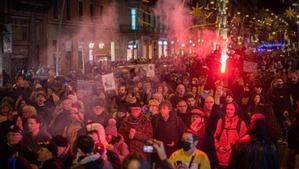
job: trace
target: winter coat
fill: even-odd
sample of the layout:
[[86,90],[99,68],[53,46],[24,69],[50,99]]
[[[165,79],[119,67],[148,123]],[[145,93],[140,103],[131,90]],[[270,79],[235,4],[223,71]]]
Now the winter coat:
[[44,124],[48,127],[48,126],[50,123],[53,117],[53,107],[49,104],[47,104],[43,106],[39,106],[35,105],[36,109],[38,113],[38,115],[41,119]]
[[176,113],[178,117],[179,116],[181,118],[184,123],[185,126],[189,126],[191,119],[191,113],[187,111],[186,113],[182,113],[178,112]]
[[[291,106],[290,95],[287,90],[286,88],[275,88],[275,91],[274,89],[271,96],[271,100],[273,104],[273,109],[276,116],[280,123],[282,123],[284,120],[283,112],[286,110],[290,113],[291,113]],[[291,117],[291,114],[290,115]]]
[[79,159],[78,164],[77,164],[70,168],[72,169],[113,169],[112,165],[107,161],[103,160],[100,155],[101,154],[97,154],[99,153],[88,156],[82,158],[82,157]]
[[[168,156],[178,149],[177,143],[178,144],[185,129],[185,126],[181,118],[177,116],[173,113],[170,113],[170,115],[167,121],[164,121],[163,117],[161,115],[157,120],[157,124],[156,122],[154,127],[153,125],[154,137],[154,138],[158,140],[163,141],[165,148],[166,153]],[[174,145],[172,146],[168,146],[166,145],[171,144],[174,143]]]
[[[240,137],[246,134],[247,130],[247,128],[245,122],[241,120],[239,130],[238,132],[238,121],[240,120],[238,116],[231,117],[233,118],[224,117],[225,123],[224,128],[222,127],[223,119],[219,119],[217,125],[216,131],[214,135],[214,141],[218,162],[219,165],[224,166],[228,166],[232,148],[237,141]],[[220,149],[221,147],[225,147],[225,152],[221,152]]]
[[44,162],[42,165],[41,169],[55,169],[53,168],[58,169],[63,169],[65,168],[61,160],[59,159],[54,158],[50,159]]
[[299,82],[295,83],[297,84],[293,84],[291,83],[287,84],[287,89],[288,91],[291,95],[294,101],[299,98]]
[[76,158],[76,155],[69,150],[69,151],[65,153],[67,154],[64,154],[58,157],[63,163],[63,165],[66,167],[64,168],[69,168],[71,167],[73,163]]
[[299,140],[299,115],[297,115],[296,119],[292,125],[288,133],[288,145],[289,149],[294,150],[295,153],[296,151],[296,154],[299,154],[299,144],[298,146]]
[[123,160],[129,153],[128,145],[126,144],[122,135],[118,134],[119,135],[115,138],[118,140],[113,141],[115,140],[113,140],[109,143],[113,145],[113,151],[119,155],[121,161],[123,161]]
[[[148,140],[153,138],[153,131],[151,123],[151,121],[144,116],[141,115],[140,117],[136,119],[131,116],[130,116],[127,118],[125,120],[120,128],[120,129],[119,133],[123,135],[125,139],[125,142],[128,144],[130,152],[136,152],[142,154],[140,155],[144,155],[142,148],[145,142]],[[131,127],[132,128],[136,130],[136,132],[135,136],[133,139],[129,139],[129,135]]]
[[36,153],[39,147],[38,144],[40,142],[49,141],[51,137],[50,133],[44,132],[40,130],[37,136],[33,137],[32,138],[31,133],[26,133],[23,137],[22,141],[21,139],[23,145],[25,145],[29,148],[28,149],[35,153],[35,151]]
[[216,105],[214,105],[210,115],[206,120],[205,132],[204,141],[203,139],[202,149],[208,156],[210,160],[211,168],[212,168],[216,167],[217,163],[218,163],[217,158],[215,147],[210,145],[214,145],[214,134],[216,130],[218,119],[219,119],[221,115],[220,108]]
[[253,138],[250,137],[252,136],[246,135],[241,138],[233,148],[229,166],[230,169],[279,169],[279,165],[278,152],[275,145],[272,143],[265,140],[260,140]]
[[50,133],[54,136],[59,135],[63,135],[64,130],[65,126],[68,126],[71,122],[72,119],[70,115],[70,112],[66,110],[63,110],[60,114],[59,113],[55,119],[52,124],[51,123],[49,127],[50,129]]

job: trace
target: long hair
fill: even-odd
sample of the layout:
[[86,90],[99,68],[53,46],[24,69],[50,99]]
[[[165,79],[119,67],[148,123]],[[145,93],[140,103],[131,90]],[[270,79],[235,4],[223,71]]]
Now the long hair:
[[269,141],[269,137],[267,124],[265,118],[255,118],[253,117],[260,114],[255,114],[252,118],[249,125],[248,132],[252,137],[254,139],[266,141]]

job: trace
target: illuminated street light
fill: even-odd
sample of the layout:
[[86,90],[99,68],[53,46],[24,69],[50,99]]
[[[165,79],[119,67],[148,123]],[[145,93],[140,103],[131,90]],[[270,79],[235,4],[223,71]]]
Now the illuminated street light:
[[103,49],[104,48],[104,44],[105,43],[101,42],[99,44],[99,49]]
[[93,43],[95,42],[90,42],[89,44],[89,48],[93,49],[95,44]]

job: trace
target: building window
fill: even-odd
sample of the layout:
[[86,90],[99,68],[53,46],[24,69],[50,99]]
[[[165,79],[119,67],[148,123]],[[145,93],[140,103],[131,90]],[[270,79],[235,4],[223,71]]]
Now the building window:
[[71,2],[70,1],[72,0],[66,0],[66,19],[69,20],[71,19]]
[[79,17],[82,17],[83,15],[83,1],[81,0],[79,0]]
[[41,27],[41,23],[42,22],[38,21],[35,23],[36,27],[36,32],[35,30],[36,34],[36,39],[37,41],[40,40],[41,37],[40,37],[42,29]]
[[156,16],[155,27],[155,32],[160,32],[160,28],[159,30],[160,24],[160,16]]
[[135,30],[133,31],[137,30],[137,19],[138,21],[137,14],[137,9],[136,8],[132,8],[130,13],[131,15],[130,19],[131,17],[131,30]]
[[28,39],[28,21],[26,20],[19,19],[15,19],[13,22],[12,33],[13,31],[13,40],[20,41],[27,41]]
[[146,31],[147,29],[146,30],[147,26],[147,20],[145,19],[147,19],[146,15],[147,16],[145,12],[143,12],[142,16],[142,20],[141,23],[142,21],[143,30]]
[[54,19],[58,19],[58,5],[57,0],[53,0],[53,17]]
[[152,19],[152,15],[148,15],[148,21],[149,31],[152,32],[153,23],[151,22],[153,22]]
[[91,3],[90,6],[90,17],[93,18],[94,16],[94,4]]

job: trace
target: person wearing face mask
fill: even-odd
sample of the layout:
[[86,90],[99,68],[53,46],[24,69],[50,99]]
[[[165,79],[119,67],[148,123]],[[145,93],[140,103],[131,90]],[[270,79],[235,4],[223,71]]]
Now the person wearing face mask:
[[226,110],[225,117],[219,119],[217,125],[216,131],[214,135],[214,141],[218,162],[218,166],[217,168],[223,169],[227,169],[228,167],[230,157],[232,148],[237,141],[240,137],[246,134],[247,128],[245,122],[238,117],[238,106],[233,102],[226,104]]
[[181,146],[182,148],[174,152],[170,157],[168,161],[175,169],[210,169],[210,163],[208,158],[206,154],[202,151],[196,148],[197,143],[198,145],[198,140],[196,134],[193,130],[189,129],[188,129],[183,133],[181,141]]

